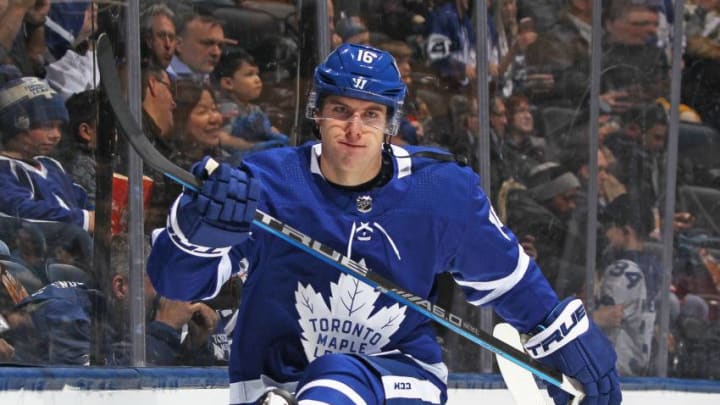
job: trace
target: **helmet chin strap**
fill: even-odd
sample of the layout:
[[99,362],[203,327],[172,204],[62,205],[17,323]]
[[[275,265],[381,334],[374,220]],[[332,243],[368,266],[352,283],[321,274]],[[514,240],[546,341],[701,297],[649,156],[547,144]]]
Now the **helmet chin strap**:
[[394,157],[394,155],[390,141],[390,139],[391,135],[385,133],[384,137],[383,146],[383,150],[387,153],[392,157]]

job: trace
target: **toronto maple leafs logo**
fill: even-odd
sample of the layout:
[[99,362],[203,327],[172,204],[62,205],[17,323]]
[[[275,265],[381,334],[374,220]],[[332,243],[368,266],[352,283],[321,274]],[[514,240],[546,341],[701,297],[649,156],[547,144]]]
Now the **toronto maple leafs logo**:
[[328,353],[378,353],[389,343],[391,337],[398,329],[405,317],[406,307],[398,304],[382,308],[371,315],[375,309],[374,304],[380,294],[371,287],[350,276],[342,274],[337,283],[331,283],[330,307],[321,294],[316,292],[311,285],[303,286],[300,282],[295,293],[296,308],[299,315],[299,323],[302,329],[302,342],[308,362]]

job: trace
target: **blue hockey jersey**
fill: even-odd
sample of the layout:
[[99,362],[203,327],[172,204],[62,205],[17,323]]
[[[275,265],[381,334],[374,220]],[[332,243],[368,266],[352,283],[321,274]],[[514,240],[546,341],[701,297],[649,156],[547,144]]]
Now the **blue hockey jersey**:
[[[274,149],[250,156],[244,163],[245,168],[262,182],[260,209],[364,265],[414,294],[434,301],[436,294],[436,275],[449,270],[474,305],[492,304],[500,315],[524,332],[539,324],[559,301],[533,261],[521,249],[515,237],[496,217],[475,173],[456,164],[409,156],[419,148],[394,146],[394,177],[384,186],[363,192],[344,190],[327,183],[319,169],[320,144]],[[374,354],[399,350],[446,382],[447,373],[433,329],[426,318],[276,237],[256,228],[246,242],[220,249],[203,248],[190,244],[177,225],[177,201],[171,210],[167,228],[156,236],[147,271],[159,293],[173,299],[192,300],[213,296],[232,273],[248,272],[230,351],[231,403],[253,402],[272,383],[291,390],[309,362],[323,354],[340,352]]]
[[27,162],[17,159],[0,156],[0,213],[9,216],[22,218],[31,221],[50,221],[70,223],[88,230],[89,222],[89,211],[95,209],[88,201],[87,194],[81,186],[75,184],[59,162],[51,158],[42,156],[34,158],[37,167]]

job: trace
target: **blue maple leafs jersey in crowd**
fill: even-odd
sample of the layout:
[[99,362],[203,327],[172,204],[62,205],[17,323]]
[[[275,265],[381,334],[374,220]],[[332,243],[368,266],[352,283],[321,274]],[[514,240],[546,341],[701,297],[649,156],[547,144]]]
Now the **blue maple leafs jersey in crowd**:
[[[520,248],[514,235],[499,222],[479,184],[479,177],[468,168],[429,158],[409,157],[417,148],[394,147],[394,177],[384,186],[364,192],[347,191],[327,183],[319,170],[320,144],[275,149],[249,156],[244,163],[245,168],[262,182],[262,193],[258,208],[364,265],[414,294],[434,301],[436,294],[435,276],[450,269],[472,304],[492,304],[498,313],[523,332],[540,323],[557,303],[557,297],[533,261]],[[446,382],[447,374],[435,336],[428,319],[267,232],[254,227],[250,240],[224,249],[198,248],[187,241],[177,225],[177,201],[170,211],[167,228],[156,236],[147,271],[159,293],[173,299],[192,300],[213,296],[232,273],[248,271],[232,342],[230,372],[232,402],[252,402],[262,393],[268,380],[293,385],[310,361],[326,353],[345,352],[371,354],[399,350]]]
[[87,230],[89,222],[89,211],[95,209],[88,201],[87,194],[81,186],[75,184],[59,162],[49,157],[39,156],[33,159],[36,166],[22,160],[0,156],[0,207],[0,213],[14,217],[20,217],[29,221],[54,221],[74,224]]

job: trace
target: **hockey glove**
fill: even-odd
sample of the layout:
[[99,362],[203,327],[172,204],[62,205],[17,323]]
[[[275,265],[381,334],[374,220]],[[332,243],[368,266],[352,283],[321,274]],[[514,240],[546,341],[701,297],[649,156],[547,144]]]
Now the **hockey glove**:
[[[580,300],[571,297],[564,300],[554,309],[542,324],[535,329],[532,337],[525,343],[525,347],[530,356],[543,363],[554,367],[565,374],[578,380],[586,393],[581,405],[620,405],[622,397],[615,365],[617,357],[611,343],[589,317]],[[548,392],[557,405],[566,405],[570,399],[568,394],[553,385],[548,385]]]
[[260,193],[260,183],[243,170],[234,168],[227,164],[219,164],[214,170],[205,168],[213,166],[210,157],[206,156],[203,160],[194,164],[191,171],[197,178],[203,180],[201,192],[196,192],[186,189],[181,197],[176,220],[185,237],[192,243],[206,247],[219,248],[239,244],[248,238],[250,230]]

